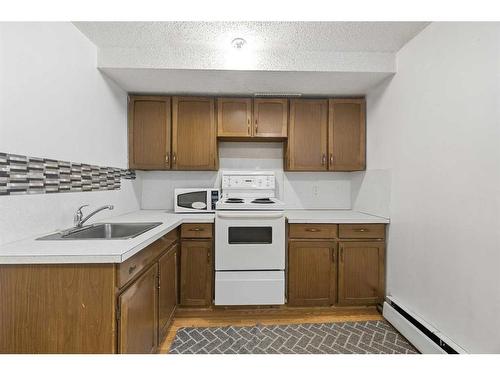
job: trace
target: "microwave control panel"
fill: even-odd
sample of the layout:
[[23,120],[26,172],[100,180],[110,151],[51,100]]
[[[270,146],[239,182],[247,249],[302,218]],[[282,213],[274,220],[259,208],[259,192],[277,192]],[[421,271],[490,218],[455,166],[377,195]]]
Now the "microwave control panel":
[[219,190],[211,190],[211,208],[214,212],[215,210],[217,201],[219,200]]

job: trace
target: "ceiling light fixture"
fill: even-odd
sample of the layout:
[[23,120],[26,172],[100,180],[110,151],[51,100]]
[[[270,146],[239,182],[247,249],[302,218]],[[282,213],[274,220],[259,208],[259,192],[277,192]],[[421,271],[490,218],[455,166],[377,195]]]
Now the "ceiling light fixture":
[[241,50],[246,43],[246,40],[242,38],[236,38],[232,40],[231,44],[233,47],[234,48],[238,50]]

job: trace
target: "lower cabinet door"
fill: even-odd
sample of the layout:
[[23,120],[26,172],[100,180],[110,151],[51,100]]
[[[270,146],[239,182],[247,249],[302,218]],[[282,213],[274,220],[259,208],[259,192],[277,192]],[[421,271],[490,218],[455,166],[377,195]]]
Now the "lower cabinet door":
[[289,243],[288,258],[288,276],[289,280],[288,299],[288,304],[294,306],[327,306],[336,303],[336,249],[335,242],[329,241],[292,241]]
[[158,326],[157,299],[157,287],[158,265],[155,263],[140,277],[119,296],[119,347],[120,353],[152,353],[156,351],[157,345]]
[[339,245],[339,289],[338,294],[339,304],[346,305],[365,305],[376,304],[383,301],[384,296],[385,274],[385,243],[378,241],[361,241],[357,242],[341,241]]
[[178,252],[179,246],[177,243],[158,260],[159,268],[159,323],[158,327],[159,335],[159,344],[165,335],[169,325],[172,320],[176,308],[177,302],[178,287],[177,278],[177,274]]
[[180,301],[182,306],[208,306],[212,304],[212,285],[213,271],[212,240],[184,240],[181,244],[181,282]]

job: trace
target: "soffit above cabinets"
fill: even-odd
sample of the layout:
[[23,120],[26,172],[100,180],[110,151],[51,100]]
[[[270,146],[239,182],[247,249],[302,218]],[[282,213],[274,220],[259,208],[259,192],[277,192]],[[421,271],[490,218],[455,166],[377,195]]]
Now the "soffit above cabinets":
[[[76,22],[75,26],[98,47],[98,68],[129,92],[146,93],[178,93],[233,94],[247,95],[256,92],[297,92],[307,95],[362,95],[375,85],[396,72],[395,53],[406,43],[427,26],[427,22]],[[239,50],[234,48],[230,42],[237,37],[245,38],[246,44]]]

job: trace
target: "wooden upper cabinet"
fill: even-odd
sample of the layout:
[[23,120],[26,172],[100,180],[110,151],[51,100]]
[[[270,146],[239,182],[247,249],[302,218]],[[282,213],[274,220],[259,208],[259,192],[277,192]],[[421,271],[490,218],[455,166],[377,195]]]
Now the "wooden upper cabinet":
[[171,123],[170,124],[171,112],[170,98],[159,96],[130,96],[128,109],[129,163],[130,168],[148,170],[156,170],[169,169],[170,165]]
[[242,137],[246,138],[252,136],[252,99],[248,98],[217,98],[218,137]]
[[339,286],[338,294],[339,304],[346,305],[362,305],[373,304],[383,302],[384,295],[385,275],[385,244],[380,241],[341,241],[339,244],[339,274],[338,278]]
[[335,242],[329,241],[290,241],[288,253],[288,277],[289,281],[288,298],[288,304],[296,306],[328,306],[336,303],[336,249]]
[[336,171],[349,171],[364,170],[366,167],[366,122],[365,99],[329,99],[329,169]]
[[323,171],[328,170],[327,154],[328,138],[327,140],[328,120],[328,100],[304,99],[294,99],[290,101],[290,121],[287,148],[285,158],[285,169],[292,171]]
[[216,137],[215,114],[215,102],[213,98],[205,97],[173,97],[172,102],[172,168],[178,170],[216,170],[218,166],[217,160]]
[[135,353],[140,354],[156,352],[158,336],[158,322],[157,289],[158,265],[154,264],[128,288],[120,295],[118,303],[120,308],[119,317],[119,352],[131,354]]
[[254,99],[254,116],[253,137],[274,138],[283,138],[287,137],[288,107],[288,99]]

